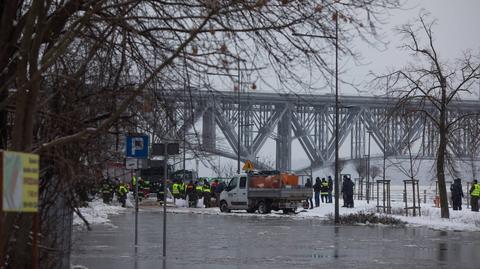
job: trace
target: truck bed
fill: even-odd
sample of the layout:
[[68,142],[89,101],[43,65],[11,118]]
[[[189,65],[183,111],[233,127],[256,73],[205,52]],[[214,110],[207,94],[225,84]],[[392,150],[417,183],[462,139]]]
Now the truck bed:
[[298,188],[248,188],[248,198],[276,198],[294,200],[303,200],[309,198],[313,196],[311,188],[304,188],[302,187]]

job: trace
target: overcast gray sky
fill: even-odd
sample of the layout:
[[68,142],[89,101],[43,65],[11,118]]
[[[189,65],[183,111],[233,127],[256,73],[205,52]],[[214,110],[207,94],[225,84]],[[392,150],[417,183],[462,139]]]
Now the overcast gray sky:
[[[385,72],[389,68],[393,68],[397,69],[403,66],[411,59],[406,52],[398,48],[403,42],[393,29],[398,26],[415,20],[423,9],[430,13],[430,19],[437,19],[437,25],[433,28],[435,37],[435,44],[438,50],[441,59],[452,61],[456,58],[460,57],[464,51],[469,50],[479,53],[480,49],[480,0],[408,0],[403,10],[399,10],[391,11],[392,15],[388,20],[387,24],[382,27],[385,34],[385,41],[389,42],[387,51],[380,51],[371,47],[364,43],[357,42],[356,47],[362,54],[364,66],[356,66],[351,59],[343,59],[345,62],[345,76],[356,82],[361,82],[366,74],[370,71],[377,73]],[[343,85],[343,91],[347,94],[353,92]]]
[[[398,48],[403,43],[393,29],[398,26],[415,20],[423,9],[431,13],[430,18],[437,19],[437,24],[434,28],[436,48],[441,58],[450,61],[461,56],[463,51],[470,50],[480,54],[480,0],[408,0],[403,10],[392,11],[387,23],[382,27],[385,34],[385,41],[389,41],[388,50],[381,51],[359,42],[354,46],[362,53],[364,66],[356,66],[351,59],[342,59],[345,73],[343,75],[352,81],[359,83],[372,79],[366,75],[371,71],[378,73],[386,72],[387,68],[397,69],[405,65],[409,60],[408,54]],[[308,165],[308,160],[298,141],[294,141],[292,150],[293,154],[292,163],[294,169]],[[269,139],[260,152],[260,158],[275,158],[275,143]],[[213,176],[212,170],[200,165],[200,175],[207,176]],[[341,94],[358,94],[353,90],[342,84],[341,89]],[[236,165],[236,161],[221,158],[222,163],[230,162]],[[372,146],[372,155],[377,150],[375,146]],[[343,151],[343,155],[349,154]]]

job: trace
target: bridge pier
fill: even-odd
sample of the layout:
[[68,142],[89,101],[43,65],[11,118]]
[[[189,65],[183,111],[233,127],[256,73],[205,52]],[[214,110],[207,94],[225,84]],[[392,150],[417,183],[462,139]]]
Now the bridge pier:
[[291,137],[292,130],[291,123],[291,111],[287,110],[281,118],[278,124],[277,129],[276,152],[276,169],[282,171],[291,170],[291,146],[292,142]]
[[203,119],[202,136],[202,140],[203,148],[208,151],[215,151],[216,147],[216,131],[215,116],[215,112],[213,108],[209,108],[204,112]]

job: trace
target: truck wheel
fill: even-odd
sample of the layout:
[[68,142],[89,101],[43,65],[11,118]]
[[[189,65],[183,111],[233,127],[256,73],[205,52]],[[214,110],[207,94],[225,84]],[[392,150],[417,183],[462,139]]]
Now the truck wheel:
[[220,204],[220,211],[226,213],[230,212],[230,208],[229,210],[228,205],[226,201],[221,201]]
[[268,209],[267,204],[263,201],[262,201],[258,203],[258,210],[260,214],[266,214],[270,212],[269,207]]

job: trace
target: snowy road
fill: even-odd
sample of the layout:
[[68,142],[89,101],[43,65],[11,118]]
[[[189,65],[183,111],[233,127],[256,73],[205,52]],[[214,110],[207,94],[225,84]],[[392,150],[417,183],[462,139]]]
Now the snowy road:
[[164,266],[162,262],[162,218],[161,211],[157,209],[147,209],[140,212],[140,228],[138,254],[134,255],[133,238],[134,213],[129,209],[124,213],[110,217],[112,225],[95,225],[91,232],[81,231],[75,232],[71,264],[79,264],[91,269],[154,268],[344,268],[478,268],[478,254],[480,250],[480,234],[476,232],[437,231],[426,228],[400,228],[380,226],[339,226],[327,225],[316,219],[302,219],[237,215],[225,215],[174,213],[168,213],[167,260]]

